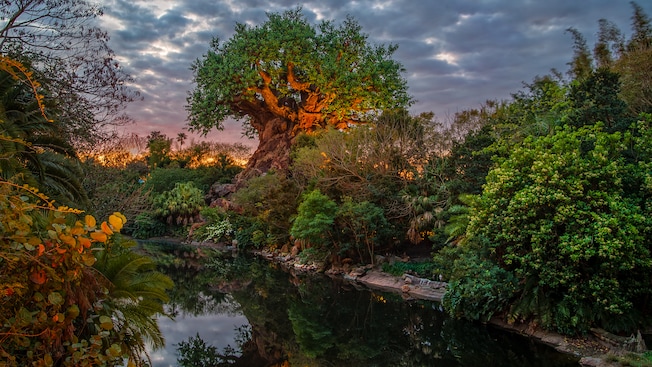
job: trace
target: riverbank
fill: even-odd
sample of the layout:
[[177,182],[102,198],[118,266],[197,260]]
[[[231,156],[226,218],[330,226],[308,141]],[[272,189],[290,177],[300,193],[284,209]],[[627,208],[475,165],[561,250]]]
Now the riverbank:
[[[294,271],[309,273],[322,272],[331,277],[345,280],[353,286],[397,294],[401,295],[406,300],[415,299],[441,302],[445,293],[447,283],[423,278],[407,274],[396,276],[382,272],[379,268],[369,265],[356,267],[347,264],[327,268],[323,265],[312,263],[307,264],[301,263],[297,257],[286,253],[262,251],[254,251],[255,255]],[[537,328],[536,325],[507,323],[503,318],[495,317],[488,322],[493,326],[514,333],[518,334],[549,346],[560,352],[572,355],[578,358],[580,366],[589,367],[617,367],[625,365],[615,361],[615,356],[621,356],[630,353],[626,347],[641,340],[619,337],[597,329],[591,334],[584,337],[570,337]]]
[[[396,276],[383,272],[380,268],[381,264],[358,266],[346,263],[328,267],[323,264],[313,263],[301,263],[299,255],[278,251],[273,252],[257,250],[252,252],[254,255],[275,263],[291,271],[302,273],[323,273],[327,276],[345,281],[354,287],[380,291],[397,294],[406,300],[425,300],[439,302],[443,299],[447,283],[418,277],[408,274]],[[495,317],[488,323],[494,327],[523,336],[549,346],[560,352],[572,355],[578,358],[580,366],[591,367],[614,367],[634,365],[638,364],[626,364],[616,362],[614,356],[622,356],[628,353],[627,349],[623,347],[623,340],[631,344],[632,339],[614,336],[603,331],[582,337],[569,337],[552,332],[541,330],[531,324],[517,324],[505,322],[503,318]],[[196,242],[188,243],[180,239],[164,238],[165,242],[189,245],[197,247],[209,247],[225,251],[236,251],[235,247],[209,242]],[[398,261],[415,261],[407,258]],[[162,239],[156,239],[155,243]]]

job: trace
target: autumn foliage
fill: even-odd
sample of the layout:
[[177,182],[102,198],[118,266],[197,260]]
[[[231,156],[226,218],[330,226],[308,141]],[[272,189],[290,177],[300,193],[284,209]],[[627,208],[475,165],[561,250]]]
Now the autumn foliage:
[[9,366],[35,365],[40,366],[62,365],[75,366],[111,364],[127,355],[128,349],[119,330],[115,330],[110,315],[103,311],[102,302],[107,298],[109,285],[92,267],[96,261],[95,252],[104,250],[111,245],[113,236],[120,231],[126,220],[119,212],[110,216],[108,222],[97,223],[94,217],[88,215],[82,220],[76,220],[75,210],[44,205],[22,188],[2,182],[0,188],[0,226],[3,235],[0,239],[0,318],[0,361]]

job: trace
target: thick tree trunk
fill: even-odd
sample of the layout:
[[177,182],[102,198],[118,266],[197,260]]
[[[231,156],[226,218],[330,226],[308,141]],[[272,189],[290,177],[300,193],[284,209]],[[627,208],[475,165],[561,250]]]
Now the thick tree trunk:
[[293,124],[287,120],[279,117],[275,117],[268,121],[258,130],[259,136],[259,145],[249,161],[246,168],[236,177],[235,182],[237,187],[241,187],[247,180],[261,175],[271,170],[283,172],[287,171],[290,163],[290,151],[294,135],[293,128]]

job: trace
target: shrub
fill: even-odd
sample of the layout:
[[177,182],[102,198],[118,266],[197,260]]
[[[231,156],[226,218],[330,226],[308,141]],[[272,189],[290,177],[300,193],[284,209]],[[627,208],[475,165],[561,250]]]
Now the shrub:
[[165,192],[159,195],[154,198],[155,214],[165,220],[168,224],[185,225],[191,224],[199,221],[199,214],[201,209],[204,204],[204,197],[202,191],[195,187],[191,181],[184,183],[176,183],[173,189]]

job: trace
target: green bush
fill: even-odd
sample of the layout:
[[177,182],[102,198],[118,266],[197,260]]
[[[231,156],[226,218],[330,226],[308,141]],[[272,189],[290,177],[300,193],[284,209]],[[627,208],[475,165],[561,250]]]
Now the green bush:
[[167,230],[167,226],[161,221],[151,212],[143,212],[135,217],[133,225],[130,227],[130,231],[126,233],[137,239],[145,239],[164,236]]
[[[633,164],[626,157],[631,156],[631,147],[638,144],[627,134],[603,132],[600,124],[576,129],[566,128],[551,135],[527,139],[511,149],[511,154],[489,173],[483,193],[473,204],[467,236],[492,239],[484,250],[492,254],[491,263],[518,278],[523,286],[511,306],[511,317],[515,319],[534,320],[544,327],[568,334],[583,333],[594,325],[614,331],[632,331],[644,320],[640,317],[650,304],[652,265],[649,230],[651,224],[648,205],[649,191],[645,188],[641,169],[649,160],[640,149],[638,155],[640,161]],[[483,304],[464,302],[464,298],[454,298],[456,294],[463,296],[476,286],[461,279],[449,285],[452,291],[448,303],[470,315],[484,315],[474,308]],[[478,269],[464,265],[469,280],[486,269],[496,281],[507,277],[483,261],[477,261]],[[645,136],[645,130],[635,132]]]
[[447,290],[441,303],[452,317],[462,317],[472,320],[488,321],[493,315],[506,307],[518,291],[518,279],[509,271],[503,269],[488,259],[479,257],[475,254],[469,253],[455,261],[454,267],[458,273],[463,274],[450,280]]
[[154,198],[155,213],[158,217],[162,218],[169,224],[183,225],[184,226],[200,221],[199,214],[201,209],[204,205],[204,196],[201,190],[195,187],[191,181],[184,183],[176,183],[173,189],[162,193]]
[[145,188],[151,190],[153,193],[158,194],[172,190],[177,183],[191,182],[204,193],[208,192],[211,185],[217,182],[222,183],[230,183],[241,168],[234,166],[228,166],[227,168],[215,167],[199,167],[194,169],[186,168],[157,168],[152,170],[145,184]]

